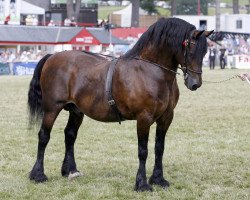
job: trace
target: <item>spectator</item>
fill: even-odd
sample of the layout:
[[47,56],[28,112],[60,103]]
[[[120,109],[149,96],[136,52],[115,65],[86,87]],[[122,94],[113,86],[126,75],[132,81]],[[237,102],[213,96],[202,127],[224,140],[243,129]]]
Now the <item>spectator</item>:
[[71,26],[71,20],[68,18],[67,17],[64,21],[64,26]]
[[7,62],[13,62],[16,58],[15,54],[11,51],[9,52],[11,53],[9,53]]
[[0,63],[2,63],[6,62],[4,58],[5,56],[4,55],[5,53],[4,52],[0,52]]
[[34,15],[32,15],[33,20],[32,18],[32,24],[33,26],[37,26],[38,24],[38,20],[36,16]]
[[21,54],[20,59],[20,61],[23,62],[28,62],[29,59],[26,51],[25,51]]
[[50,26],[55,26],[55,24],[53,20],[50,20],[49,24],[47,25]]
[[31,52],[27,52],[31,54],[29,54],[29,59],[32,60],[36,60],[37,59],[37,55],[35,54],[33,50],[29,51]]
[[11,18],[11,16],[9,14],[5,19],[4,24],[7,25],[8,25]]
[[32,19],[31,15],[28,15],[25,20],[25,24],[29,26],[32,25],[33,25],[33,17]]
[[70,26],[77,26],[77,24],[74,16],[73,18],[72,16]]
[[226,51],[226,48],[222,47],[220,50],[220,55],[219,59],[220,61],[220,65],[221,69],[225,69],[226,63],[225,55]]
[[214,69],[215,67],[215,62],[216,54],[216,50],[213,44],[211,44],[211,46],[209,48],[209,60],[210,62],[209,63],[210,69]]

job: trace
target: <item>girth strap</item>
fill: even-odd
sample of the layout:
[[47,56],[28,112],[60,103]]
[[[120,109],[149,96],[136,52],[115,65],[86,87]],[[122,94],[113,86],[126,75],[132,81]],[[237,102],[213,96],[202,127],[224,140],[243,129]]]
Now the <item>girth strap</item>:
[[120,125],[123,118],[121,112],[119,111],[115,102],[115,101],[112,96],[112,82],[114,70],[116,65],[118,61],[118,59],[116,58],[111,61],[111,64],[108,70],[106,82],[105,89],[107,97],[107,99],[109,106],[111,106],[112,109],[117,116],[119,123]]

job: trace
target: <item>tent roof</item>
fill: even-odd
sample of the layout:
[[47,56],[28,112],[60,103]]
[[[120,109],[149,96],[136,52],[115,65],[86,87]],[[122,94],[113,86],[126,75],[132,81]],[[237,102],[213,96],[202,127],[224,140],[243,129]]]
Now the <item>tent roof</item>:
[[77,33],[81,31],[82,28],[76,27],[53,27],[43,26],[39,27],[35,26],[17,26],[5,25],[1,25],[0,28],[0,42],[9,42],[36,43],[65,43],[71,40]]
[[21,14],[31,14],[44,15],[45,13],[45,9],[42,8],[29,3],[25,1],[21,0],[20,11]]
[[[87,29],[96,39],[100,41],[100,43],[105,44],[109,44],[110,42],[110,32],[102,28],[101,29],[99,28],[87,28]],[[127,45],[128,43],[116,37],[112,36],[111,37],[111,42],[114,44],[118,44]],[[112,32],[113,34],[113,30],[111,30]]]
[[138,38],[147,30],[147,28],[141,27],[138,28],[132,27],[128,28],[117,28],[113,30],[112,29],[112,34],[117,37],[123,39],[125,39],[129,37]]
[[[103,44],[110,44],[110,32],[101,28],[93,28],[71,27],[45,26],[28,26],[6,25],[0,25],[0,43],[25,43],[52,44],[56,44],[69,43],[77,36],[83,37],[82,36],[81,32],[87,31],[89,36],[96,38],[96,43]],[[112,44],[128,45],[128,43],[111,35],[111,40]]]
[[[118,11],[114,11],[113,14],[118,14],[123,15],[121,14],[126,15],[131,15],[132,13],[132,4],[131,3],[123,9]],[[139,15],[148,15],[147,11],[143,10],[144,9],[139,8]]]

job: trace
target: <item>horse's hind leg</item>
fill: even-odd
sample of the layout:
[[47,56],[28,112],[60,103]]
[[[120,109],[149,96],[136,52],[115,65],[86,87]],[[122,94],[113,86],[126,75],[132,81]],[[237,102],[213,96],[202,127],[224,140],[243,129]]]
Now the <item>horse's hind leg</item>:
[[50,133],[55,120],[59,112],[45,112],[43,118],[42,124],[40,130],[38,134],[39,139],[38,146],[37,159],[35,164],[32,169],[32,170],[29,175],[30,180],[34,180],[37,182],[43,182],[47,180],[47,176],[44,173],[44,155],[46,147],[50,139]]
[[65,153],[65,157],[62,165],[61,172],[62,176],[69,176],[69,179],[76,178],[74,177],[80,176],[80,172],[77,169],[75,161],[74,152],[74,144],[77,137],[77,133],[80,126],[82,122],[83,118],[83,113],[79,112],[74,105],[71,105],[69,108],[69,117],[67,125],[64,131],[65,133],[65,146],[66,150]]

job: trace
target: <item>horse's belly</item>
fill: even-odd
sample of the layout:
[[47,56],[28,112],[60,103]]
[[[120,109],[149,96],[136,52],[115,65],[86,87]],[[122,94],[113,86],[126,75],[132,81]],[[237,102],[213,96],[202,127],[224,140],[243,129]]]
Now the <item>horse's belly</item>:
[[118,121],[118,118],[116,114],[108,104],[107,100],[100,98],[99,99],[97,95],[95,98],[87,97],[81,98],[81,100],[77,102],[76,101],[76,105],[80,111],[89,117],[95,120],[105,122],[114,122]]

